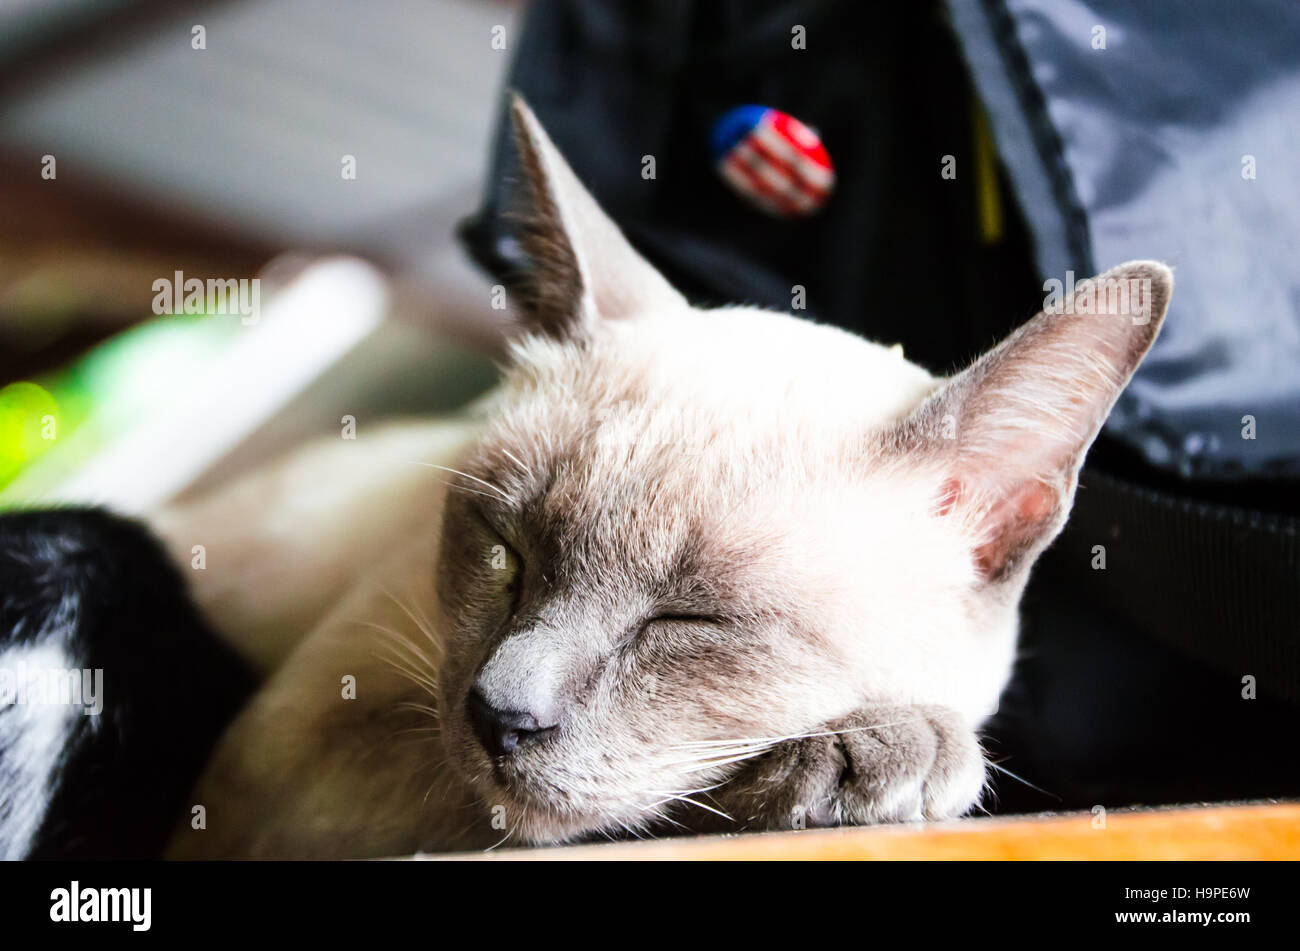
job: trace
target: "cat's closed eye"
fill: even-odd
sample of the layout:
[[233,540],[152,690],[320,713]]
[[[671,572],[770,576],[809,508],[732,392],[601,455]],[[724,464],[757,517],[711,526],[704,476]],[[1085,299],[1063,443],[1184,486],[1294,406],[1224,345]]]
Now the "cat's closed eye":
[[631,639],[633,643],[641,642],[648,638],[658,641],[651,635],[662,634],[671,637],[698,635],[710,637],[717,632],[721,632],[731,627],[727,619],[719,615],[702,613],[672,612],[665,611],[651,616],[642,622]]
[[658,623],[670,623],[700,625],[722,626],[727,623],[727,619],[718,615],[687,613],[661,613],[651,617],[645,622],[646,626]]
[[491,595],[496,608],[495,614],[503,621],[509,620],[518,610],[525,565],[519,553],[503,536],[482,511],[475,507],[471,507],[472,522],[482,540],[483,553],[480,560],[479,576]]

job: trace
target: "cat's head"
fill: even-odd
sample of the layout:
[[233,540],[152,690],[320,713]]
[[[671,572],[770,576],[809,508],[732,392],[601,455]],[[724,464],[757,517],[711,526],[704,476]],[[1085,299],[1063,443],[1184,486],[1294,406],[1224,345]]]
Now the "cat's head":
[[1157,332],[1172,288],[1169,269],[1151,262],[1129,263],[1080,288],[1058,313],[1039,314],[962,374],[938,380],[897,353],[833,328],[751,308],[695,309],[635,252],[574,176],[528,109],[516,101],[512,111],[529,203],[522,241],[536,266],[527,302],[531,332],[515,343],[499,407],[447,501],[438,581],[439,609],[450,640],[441,683],[443,731],[453,759],[490,805],[503,805],[507,826],[526,840],[550,841],[648,823],[692,792],[724,779],[736,760],[771,739],[811,731],[869,701],[942,703],[975,724],[995,706],[1013,661],[1017,604],[1033,561],[1066,521],[1084,453]]

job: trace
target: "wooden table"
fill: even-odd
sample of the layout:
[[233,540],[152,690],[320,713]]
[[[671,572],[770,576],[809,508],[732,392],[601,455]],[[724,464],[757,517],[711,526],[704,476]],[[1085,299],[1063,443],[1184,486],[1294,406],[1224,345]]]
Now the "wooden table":
[[456,858],[503,860],[1045,860],[1096,859],[1125,860],[1300,859],[1300,802],[1111,811],[1103,818],[1084,813],[969,819],[943,823],[701,837],[543,849],[513,849]]

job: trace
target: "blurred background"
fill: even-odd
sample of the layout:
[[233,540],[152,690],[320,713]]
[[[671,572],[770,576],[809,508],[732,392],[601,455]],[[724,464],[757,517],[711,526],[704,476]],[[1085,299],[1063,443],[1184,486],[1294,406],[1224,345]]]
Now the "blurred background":
[[[382,415],[444,410],[461,404],[493,380],[490,356],[506,314],[489,306],[488,281],[454,244],[453,225],[477,206],[487,168],[489,140],[510,51],[490,49],[491,29],[515,23],[515,7],[490,0],[379,0],[361,5],[308,0],[236,0],[183,4],[137,0],[3,0],[0,4],[0,315],[0,388],[0,415],[0,499],[11,503],[69,494],[142,509],[201,472],[217,480],[308,435],[338,431],[343,414],[367,424]],[[154,317],[152,282],[178,271],[187,279],[261,278],[265,320],[252,327],[230,318]],[[287,315],[271,302],[319,261],[341,255],[363,258],[375,268],[336,268]],[[114,466],[111,451],[140,426],[154,431]],[[167,447],[150,486],[138,453]],[[56,439],[39,430],[45,407],[57,414]],[[105,465],[79,490],[73,479],[94,460]],[[273,332],[275,320],[298,322],[300,333]],[[344,177],[345,155],[355,159],[355,177]]]

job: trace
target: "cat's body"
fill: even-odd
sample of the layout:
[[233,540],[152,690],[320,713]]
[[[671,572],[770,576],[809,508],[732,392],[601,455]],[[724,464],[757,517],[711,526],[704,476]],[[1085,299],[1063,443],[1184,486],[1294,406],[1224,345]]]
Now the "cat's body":
[[[462,798],[451,801],[444,753],[430,713],[403,704],[430,705],[433,648],[421,624],[430,599],[445,488],[436,471],[414,463],[451,465],[478,427],[473,422],[396,424],[349,442],[320,442],[196,505],[170,510],[155,525],[181,559],[200,538],[211,538],[209,569],[194,574],[193,591],[209,615],[268,676],[266,685],[225,737],[193,799],[207,811],[206,830],[193,831],[187,816],[173,852],[179,856],[342,857],[407,854],[436,841],[448,847],[490,845],[471,823],[453,820]],[[295,487],[329,473],[332,490],[305,506]],[[286,492],[293,495],[293,526],[276,525]],[[401,515],[397,522],[377,519],[378,510]],[[231,505],[237,509],[240,529],[232,534]],[[355,678],[355,691],[345,689],[348,677]]]
[[465,420],[395,427],[314,448],[207,500],[160,515],[155,524],[181,560],[203,543],[208,567],[194,576],[200,605],[271,679],[224,738],[192,798],[205,808],[205,828],[181,827],[171,850],[179,856],[354,856],[558,841],[636,830],[759,828],[957,816],[977,802],[985,777],[975,729],[995,707],[1014,660],[1018,600],[1033,560],[1065,522],[1079,466],[1109,407],[1152,341],[1169,297],[1170,273],[1158,264],[1129,264],[1108,277],[1146,283],[1141,319],[1111,306],[1095,317],[1042,314],[963,375],[940,381],[887,348],[789,317],[746,309],[694,310],[637,256],[586,195],[523,106],[516,106],[519,141],[533,202],[529,247],[539,274],[530,302],[535,332],[516,345],[503,387]]
[[216,636],[185,593],[186,583],[162,546],[143,526],[96,509],[62,508],[50,511],[0,512],[0,859],[156,859],[169,838],[173,821],[223,730],[255,689],[254,673]]

